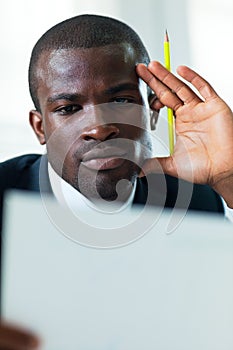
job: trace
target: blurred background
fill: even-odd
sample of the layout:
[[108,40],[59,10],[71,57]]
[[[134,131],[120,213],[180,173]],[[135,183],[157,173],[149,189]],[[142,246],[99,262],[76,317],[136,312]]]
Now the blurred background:
[[171,45],[171,60],[173,72],[179,64],[189,65],[209,80],[220,95],[233,108],[232,82],[233,72],[231,65],[233,49],[232,39],[233,35],[233,0],[144,0],[139,4],[134,0],[68,0],[64,1],[58,0],[8,0],[1,3],[0,20],[0,77],[0,95],[1,99],[0,118],[0,161],[20,154],[36,152],[43,153],[43,148],[39,144],[28,123],[28,111],[33,108],[28,89],[27,74],[29,60],[32,48],[37,40],[45,31],[58,22],[75,15],[84,13],[101,14],[117,18],[131,25],[142,38],[150,54],[152,59],[163,61],[163,42],[165,29],[168,29]]

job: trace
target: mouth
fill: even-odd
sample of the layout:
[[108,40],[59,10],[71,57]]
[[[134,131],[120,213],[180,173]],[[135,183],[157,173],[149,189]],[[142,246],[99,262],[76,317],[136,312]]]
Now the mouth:
[[116,147],[107,147],[109,148],[99,149],[94,149],[86,153],[83,158],[81,164],[88,168],[92,170],[109,170],[114,169],[119,167],[124,163],[126,154],[127,152],[124,150],[120,148]]

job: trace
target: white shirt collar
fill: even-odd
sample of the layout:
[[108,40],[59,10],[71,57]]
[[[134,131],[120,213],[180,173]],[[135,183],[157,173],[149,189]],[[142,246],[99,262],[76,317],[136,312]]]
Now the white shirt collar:
[[[93,203],[77,190],[75,189],[68,183],[57,174],[48,162],[48,172],[52,190],[55,196],[59,203],[73,211],[75,214],[78,211],[92,211],[97,207]],[[117,212],[121,212],[131,210],[136,189],[136,180],[133,185],[133,189],[128,199],[123,205],[117,206],[113,205],[113,209],[114,213]],[[112,206],[104,201],[106,207]]]

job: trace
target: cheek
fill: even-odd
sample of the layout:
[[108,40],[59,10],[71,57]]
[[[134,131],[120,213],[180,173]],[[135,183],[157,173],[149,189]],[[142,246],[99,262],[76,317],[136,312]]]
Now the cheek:
[[144,160],[151,157],[152,155],[152,141],[151,134],[148,128],[145,127],[144,129],[142,128],[137,128],[137,130],[134,134],[138,137],[134,139],[138,142],[134,143],[136,144],[136,153],[139,158]]
[[53,130],[52,125],[46,121],[47,122],[43,121],[43,128],[46,140],[47,145],[49,140],[51,133],[52,135]]
[[48,158],[50,163],[56,172],[69,183],[71,183],[76,177],[79,170],[80,162],[79,153],[77,150],[79,149],[79,145],[76,143],[70,144],[66,144],[65,146],[61,143],[55,145],[51,143],[50,143],[48,147],[47,146]]
[[48,156],[49,161],[53,167],[60,176],[63,172],[63,168],[66,167],[70,168],[73,162],[73,158],[74,150],[77,149],[77,136],[75,132],[70,132],[71,126],[67,123],[61,123],[51,122],[47,120],[44,126],[44,130],[46,138],[46,145]]
[[128,150],[132,157],[133,160],[133,158],[140,164],[146,159],[150,158],[152,155],[152,143],[150,131],[147,129],[129,126],[128,127],[124,127],[124,136],[121,136],[129,142],[127,144]]
[[145,120],[145,121],[140,123],[140,126],[127,125],[123,125],[123,129],[122,134],[123,135],[122,137],[140,142],[144,144],[149,137],[150,139],[150,135],[149,122]]
[[43,128],[45,135],[46,139],[46,143],[48,142],[51,136],[55,131],[58,127],[58,126],[55,119],[52,118],[46,114],[43,114]]

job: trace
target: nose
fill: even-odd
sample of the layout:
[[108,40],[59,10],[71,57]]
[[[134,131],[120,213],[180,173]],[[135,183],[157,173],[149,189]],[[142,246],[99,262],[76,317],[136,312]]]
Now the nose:
[[120,130],[119,129],[116,125],[108,124],[104,125],[101,125],[95,126],[87,130],[82,133],[82,138],[86,141],[93,140],[104,141],[110,139],[116,138],[119,134]]

